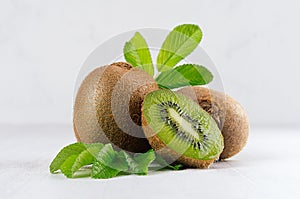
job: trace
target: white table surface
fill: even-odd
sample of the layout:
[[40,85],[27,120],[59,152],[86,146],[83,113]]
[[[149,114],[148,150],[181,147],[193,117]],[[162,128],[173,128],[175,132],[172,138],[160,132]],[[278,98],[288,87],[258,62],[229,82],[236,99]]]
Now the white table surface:
[[147,176],[138,176],[134,175],[118,177],[106,180],[97,180],[88,178],[74,179],[68,179],[61,175],[53,175],[49,173],[48,168],[49,164],[58,151],[64,146],[75,141],[71,126],[65,125],[25,125],[21,126],[9,125],[0,125],[0,199],[15,198],[52,198],[102,198],[173,198],[234,198],[238,199],[277,198],[300,198],[300,131],[292,128],[279,128],[275,129],[265,128],[251,129],[250,136],[247,147],[240,154],[225,162],[216,163],[208,170],[190,169],[179,171],[163,171],[151,173]]

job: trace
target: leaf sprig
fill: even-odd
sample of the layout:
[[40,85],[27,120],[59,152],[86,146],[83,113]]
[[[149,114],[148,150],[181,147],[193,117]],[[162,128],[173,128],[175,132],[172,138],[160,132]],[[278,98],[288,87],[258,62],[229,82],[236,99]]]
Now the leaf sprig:
[[[172,89],[192,85],[204,85],[209,83],[214,79],[212,74],[206,67],[195,64],[185,64],[177,66],[177,64],[194,51],[194,50],[199,44],[202,38],[202,32],[199,26],[192,24],[183,24],[176,27],[168,34],[161,47],[156,60],[156,67],[159,74],[155,79],[158,84],[161,88],[165,88]],[[149,75],[154,76],[154,67],[148,45],[147,45],[146,41],[139,32],[136,32],[130,41],[126,42],[123,51],[125,59],[127,62],[146,71]]]
[[97,143],[91,144],[75,143],[69,145],[65,147],[59,152],[50,165],[50,172],[54,174],[60,170],[66,177],[71,178],[86,177],[90,177],[98,179],[105,179],[114,177],[119,175],[132,174],[143,175],[147,175],[149,170],[150,164],[155,161],[159,166],[159,168],[171,169],[176,170],[180,169],[183,165],[178,165],[172,166],[167,163],[163,158],[156,154],[152,149],[144,153],[136,154],[132,156],[124,151],[123,150],[119,151],[114,150],[111,144],[105,144]]
[[[147,153],[136,154],[133,156],[123,151],[115,151],[110,144],[95,143],[93,144],[73,143],[63,148],[57,155],[51,163],[50,168],[50,173],[56,173],[60,170],[67,178],[88,177],[102,179],[111,178],[120,175],[128,174],[147,175],[152,163],[158,165],[158,169],[167,169],[178,170],[182,168],[182,165],[170,165],[160,156],[150,149]],[[191,24],[184,24],[176,27],[170,32],[164,41],[158,54],[155,67],[159,73],[155,79],[159,87],[171,89],[192,85],[203,85],[207,84],[213,80],[213,76],[211,72],[203,66],[195,64],[185,64],[177,66],[177,64],[189,55],[199,44],[202,38],[202,32],[198,25]],[[136,32],[134,36],[129,41],[125,43],[123,50],[124,56],[126,61],[136,67],[143,69],[151,76],[155,76],[155,70],[150,51],[147,42],[140,33]]]

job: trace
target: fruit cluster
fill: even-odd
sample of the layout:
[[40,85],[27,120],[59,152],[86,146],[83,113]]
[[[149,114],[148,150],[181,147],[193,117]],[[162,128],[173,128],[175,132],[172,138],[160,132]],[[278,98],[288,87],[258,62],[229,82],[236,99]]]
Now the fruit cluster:
[[169,33],[163,43],[157,56],[156,64],[153,64],[151,54],[146,41],[138,31],[129,41],[125,43],[123,51],[126,62],[120,62],[98,68],[91,72],[84,80],[79,89],[75,100],[73,121],[75,134],[78,142],[87,143],[111,143],[115,149],[120,149],[136,153],[143,153],[152,148],[169,163],[177,162],[188,167],[207,168],[216,160],[229,158],[241,151],[247,140],[249,128],[247,114],[239,103],[231,97],[221,92],[215,91],[201,86],[210,83],[213,79],[212,73],[203,66],[192,63],[177,65],[198,46],[202,38],[202,32],[199,26],[192,24],[184,24],[176,27]]
[[178,162],[188,167],[207,168],[216,160],[229,158],[241,151],[247,140],[249,128],[247,114],[239,103],[231,97],[223,93],[199,86],[188,86],[176,91],[160,87],[154,79],[148,73],[125,62],[120,62],[97,68],[86,77],[79,88],[75,101],[73,122],[75,134],[78,142],[89,143],[111,143],[115,148],[137,153],[145,152],[152,148],[169,162]]

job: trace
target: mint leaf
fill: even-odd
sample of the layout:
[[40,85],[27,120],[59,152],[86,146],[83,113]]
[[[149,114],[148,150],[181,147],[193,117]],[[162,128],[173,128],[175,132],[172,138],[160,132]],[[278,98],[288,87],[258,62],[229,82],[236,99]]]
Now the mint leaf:
[[67,177],[70,178],[72,178],[72,174],[73,176],[71,169],[72,171],[72,166],[76,160],[77,156],[78,155],[72,155],[68,157],[60,167],[61,172]]
[[175,165],[171,165],[165,161],[165,160],[161,155],[157,154],[156,155],[155,163],[157,163],[164,168],[161,169],[166,169],[179,170],[184,166],[180,164]]
[[124,47],[123,49],[123,53],[126,61],[134,66],[142,69],[146,71],[149,75],[153,76],[154,74],[154,70],[151,55],[147,44],[145,40],[139,32],[136,32],[135,34],[130,41],[126,42]]
[[179,170],[183,168],[183,165],[179,164],[175,164],[177,165],[172,166],[174,165],[169,165],[168,167],[174,170]]
[[202,34],[201,30],[198,25],[190,24],[184,24],[176,27],[170,32],[163,43],[158,55],[157,60],[157,67],[159,72],[162,72],[168,70],[172,68],[183,59],[187,56],[197,47],[200,42],[202,38]]
[[141,175],[147,175],[148,171],[148,169],[152,161],[154,161],[155,157],[155,152],[154,154],[153,148],[145,153],[143,153],[135,154],[134,157],[131,157],[130,155],[123,151],[119,152],[120,153],[120,157],[122,157],[122,160],[126,162],[128,166],[127,170],[121,170],[124,172]]
[[103,146],[103,144],[99,143],[92,144],[74,143],[63,148],[54,159],[51,163],[50,166],[50,172],[53,173],[58,170],[62,170],[60,171],[65,175],[70,178],[74,176],[75,172],[79,170],[82,167],[90,164],[94,161],[95,157],[96,154],[100,151]]
[[125,154],[128,154],[124,151],[119,151],[121,152],[114,151],[111,145],[109,144],[107,144],[100,152],[98,155],[97,160],[97,161],[101,162],[107,166],[117,170],[126,172],[128,169],[128,165],[127,160],[125,156]]
[[99,161],[95,161],[97,162],[94,162],[92,169],[91,177],[97,179],[106,179],[111,178],[117,176],[120,171],[116,169],[110,168],[112,167],[107,166],[101,162]]
[[[103,179],[111,178],[119,175],[126,174],[130,174],[147,175],[150,165],[156,158],[155,152],[152,149],[145,153],[135,154],[133,157],[124,151],[115,151],[110,143],[105,145],[100,143],[90,144],[75,143],[63,148],[52,162],[50,167],[50,171],[54,172],[60,170],[66,177],[71,178],[84,177],[91,176],[92,178]],[[159,164],[164,164],[165,168],[174,169],[174,170],[179,169],[180,165],[172,166],[168,165],[162,158]],[[84,167],[88,165],[92,165],[89,167]]]
[[114,167],[119,165],[116,163],[114,163],[114,161],[117,155],[117,152],[114,151],[111,144],[106,144],[99,152],[95,161],[92,167],[92,171],[91,176],[92,178],[103,179],[115,177],[120,172],[119,168],[116,168]]
[[93,163],[95,159],[95,155],[100,151],[103,146],[102,144],[96,144],[98,145],[93,144],[95,145],[90,145],[83,151],[79,154],[72,155],[68,158],[66,160],[61,166],[60,169],[63,174],[67,177],[69,178],[73,178],[75,173],[76,172],[81,168],[84,166],[89,165]]
[[92,178],[98,178],[102,179],[109,178],[117,176],[120,172],[136,174],[141,175],[147,175],[149,166],[151,162],[155,159],[155,155],[153,150],[149,150],[148,152],[141,154],[137,154],[133,157],[123,151],[113,153],[110,148],[105,146],[100,152],[99,158],[97,160],[93,165],[92,170]]
[[134,159],[129,154],[124,151],[120,151],[119,154],[119,155],[123,161],[125,161],[127,165],[127,170],[125,170],[127,171],[123,170],[124,172],[133,173],[134,168],[138,166]]
[[60,169],[60,167],[66,160],[68,158],[73,155],[77,155],[81,153],[82,151],[86,149],[85,145],[81,143],[75,143],[70,145],[69,145],[63,148],[57,155],[51,163],[50,166],[50,172],[53,173]]
[[128,172],[128,165],[127,160],[125,156],[128,156],[127,152],[121,151],[113,155],[115,157],[107,159],[105,158],[107,162],[101,162],[105,160],[103,159],[95,161],[92,168],[92,178],[103,179],[111,178],[116,176],[121,172],[129,173]]
[[148,168],[151,162],[155,160],[155,154],[153,150],[153,149],[150,150],[145,153],[137,154],[136,153],[133,159],[133,162],[131,162],[130,169],[132,173],[140,175],[147,175],[148,173]]
[[185,64],[161,73],[156,79],[156,80],[158,84],[161,88],[168,88],[170,89],[193,85],[203,85],[207,84],[213,80],[213,76],[211,72],[206,68],[203,66],[198,65],[194,64]]
[[113,160],[117,153],[114,150],[111,144],[106,144],[99,152],[97,155],[96,160],[101,162],[104,163],[110,164]]
[[130,155],[129,155],[124,151],[123,150],[119,152],[118,153],[115,158],[111,165],[112,165],[114,169],[115,168],[123,172],[128,172],[129,168],[129,166],[131,159]]

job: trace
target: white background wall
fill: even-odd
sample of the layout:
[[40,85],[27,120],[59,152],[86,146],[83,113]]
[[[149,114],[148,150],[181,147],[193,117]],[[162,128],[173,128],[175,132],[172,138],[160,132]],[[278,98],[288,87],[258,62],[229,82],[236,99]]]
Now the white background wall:
[[78,72],[82,63],[92,50],[102,42],[122,32],[139,28],[151,27],[169,29],[181,23],[195,23],[200,25],[204,32],[204,36],[201,44],[216,64],[222,76],[226,91],[240,101],[248,111],[252,126],[259,125],[287,125],[292,126],[300,124],[300,97],[299,93],[300,79],[299,55],[300,49],[300,29],[299,25],[300,11],[300,0],[294,0],[277,1],[271,0],[223,0],[167,1],[157,0],[139,1],[90,0],[84,1],[76,0],[55,0],[49,1],[27,0],[0,0],[0,123],[71,123],[73,90]]

